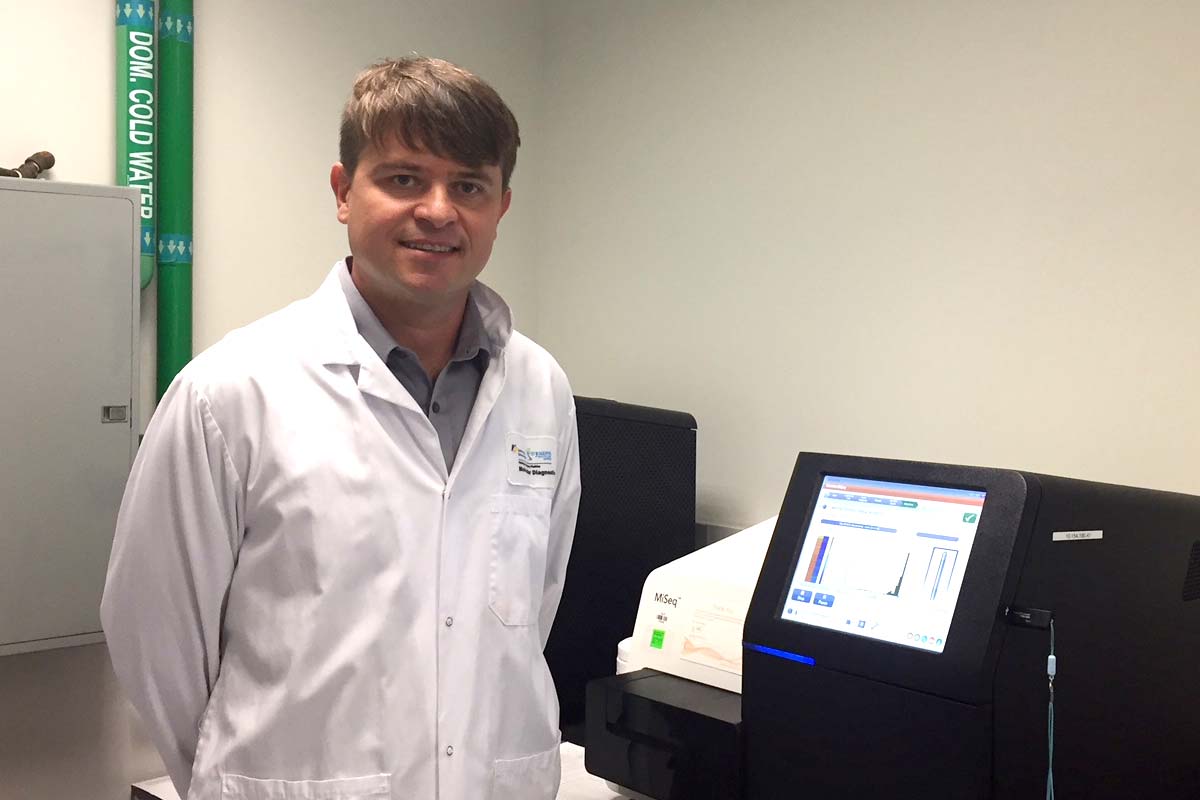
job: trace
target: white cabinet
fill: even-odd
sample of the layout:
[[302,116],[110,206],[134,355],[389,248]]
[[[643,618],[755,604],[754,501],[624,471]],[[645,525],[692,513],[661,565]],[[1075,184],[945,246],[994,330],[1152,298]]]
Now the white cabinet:
[[139,278],[139,194],[133,189],[0,178],[0,655],[100,641],[99,606],[116,515],[137,442]]

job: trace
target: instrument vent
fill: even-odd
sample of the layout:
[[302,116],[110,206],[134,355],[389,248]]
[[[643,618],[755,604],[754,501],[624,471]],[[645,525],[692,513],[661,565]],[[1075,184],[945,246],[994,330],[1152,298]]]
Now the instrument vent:
[[1182,592],[1184,602],[1200,599],[1200,541],[1193,543]]

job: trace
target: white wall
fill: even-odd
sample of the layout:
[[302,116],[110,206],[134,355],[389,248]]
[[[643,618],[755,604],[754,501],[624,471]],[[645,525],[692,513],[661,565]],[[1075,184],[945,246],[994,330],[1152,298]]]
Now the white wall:
[[1200,271],[1200,149],[1200,5],[1193,3],[776,2],[720,3],[616,1],[548,4],[543,269],[538,288],[542,341],[564,362],[577,392],[691,411],[699,421],[700,520],[743,525],[777,512],[797,451],[814,450],[1023,468],[1086,478],[1200,493],[1196,394],[1200,386]]
[[314,290],[336,260],[347,253],[345,229],[336,222],[334,200],[328,185],[329,168],[337,159],[337,131],[341,111],[356,72],[376,58],[418,53],[446,58],[486,77],[509,103],[521,124],[523,144],[513,181],[514,205],[502,225],[494,254],[484,278],[508,297],[522,326],[536,325],[533,291],[536,224],[537,150],[541,133],[539,100],[542,37],[536,0],[454,0],[432,4],[417,0],[340,3],[271,1],[248,3],[198,2],[196,105],[196,257],[195,304],[197,348],[207,346],[229,331]]
[[[503,224],[485,279],[509,299],[521,328],[533,331],[538,322],[534,294],[539,174],[536,154],[542,139],[540,91],[543,38],[538,0],[447,0],[434,4],[411,0],[357,0],[353,3],[274,0],[239,3],[196,2],[194,177],[194,344],[197,353],[233,329],[311,293],[346,250],[345,228],[336,222],[328,174],[337,157],[337,132],[341,111],[356,72],[378,58],[418,53],[449,59],[484,76],[504,97],[520,121],[523,144],[513,180],[514,203]],[[35,36],[10,36],[0,57],[0,99],[4,104],[0,165],[13,166],[37,150],[51,150],[59,162],[51,174],[54,180],[109,184],[114,183],[115,76],[113,6],[88,0],[47,0],[37,7],[43,30]],[[143,406],[153,405],[155,284],[143,293]]]
[[[328,182],[329,167],[336,159],[339,115],[356,71],[379,57],[418,52],[450,59],[484,75],[509,102],[521,123],[524,143],[514,178],[514,204],[503,223],[486,279],[510,299],[519,322],[528,330],[537,324],[534,297],[538,172],[535,154],[540,144],[541,8],[536,0],[443,0],[435,5],[417,0],[359,0],[353,3],[275,0],[240,3],[198,1],[195,59],[195,345],[202,350],[229,330],[310,293],[346,249],[344,228],[336,222]],[[164,769],[114,682],[103,645],[0,658],[0,800],[127,799],[129,782],[162,773]],[[33,18],[13,7],[3,18],[19,28],[0,49],[0,165],[12,166],[34,151],[47,149],[57,156],[54,180],[111,184],[114,178],[114,5],[92,0],[45,0]],[[148,409],[153,396],[154,286],[144,294],[143,402]],[[36,18],[42,27],[36,32],[21,26]]]
[[[412,0],[200,2],[196,51],[196,344],[203,348],[231,329],[310,291],[345,248],[325,182],[335,154],[337,115],[355,70],[377,56],[417,51],[450,58],[488,77],[512,105],[524,128],[513,205],[487,276],[512,300],[520,323],[561,358],[578,392],[692,411],[700,422],[700,519],[745,524],[776,512],[796,451],[809,449],[1008,466],[1198,492],[1196,412],[1200,233],[1200,172],[1195,142],[1200,140],[1200,6],[1192,3],[770,2],[455,0],[433,4]],[[87,0],[48,0],[38,6],[44,33],[7,38],[0,63],[5,166],[40,148],[56,152],[58,180],[110,183],[113,157],[112,7]],[[16,776],[73,781],[98,798],[144,767],[145,743],[114,708],[112,681],[86,648],[7,660],[0,672],[0,719],[10,720],[32,684],[46,704],[36,736],[9,735],[0,749],[0,799],[9,800]],[[110,752],[108,777],[80,773],[75,757],[45,744],[69,729],[95,730]]]

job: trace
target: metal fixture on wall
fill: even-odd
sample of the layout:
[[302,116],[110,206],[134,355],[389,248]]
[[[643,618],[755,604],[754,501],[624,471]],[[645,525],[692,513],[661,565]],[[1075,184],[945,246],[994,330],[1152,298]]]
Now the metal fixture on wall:
[[23,164],[12,169],[0,168],[0,177],[8,177],[24,179],[36,179],[42,172],[46,172],[55,165],[55,157],[47,151],[40,151],[28,157]]

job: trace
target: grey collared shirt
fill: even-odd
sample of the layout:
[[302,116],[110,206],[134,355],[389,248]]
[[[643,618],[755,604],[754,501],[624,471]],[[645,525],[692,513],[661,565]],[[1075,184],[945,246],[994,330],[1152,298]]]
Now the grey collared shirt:
[[430,420],[438,435],[447,470],[452,468],[485,371],[492,353],[478,308],[473,298],[469,297],[452,359],[433,382],[412,350],[398,345],[379,320],[355,286],[348,268],[339,271],[340,282],[359,333],[395,376]]

